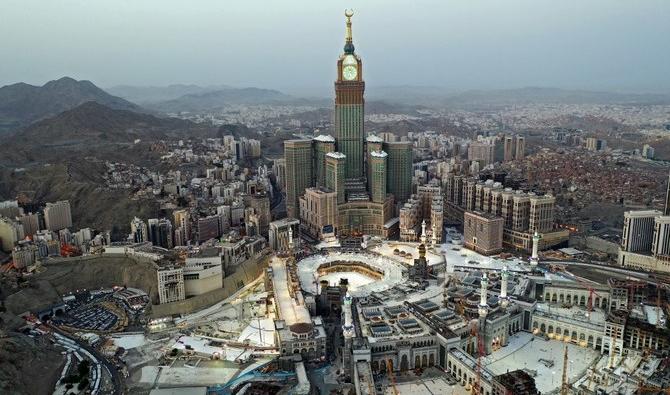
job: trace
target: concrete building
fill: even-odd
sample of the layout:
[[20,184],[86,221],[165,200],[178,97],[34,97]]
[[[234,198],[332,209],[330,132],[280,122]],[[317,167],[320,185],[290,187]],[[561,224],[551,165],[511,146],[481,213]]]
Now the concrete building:
[[131,233],[129,237],[135,243],[143,243],[149,241],[149,233],[147,223],[137,217],[134,217],[131,223]]
[[415,198],[409,198],[404,204],[400,210],[399,218],[400,240],[403,241],[418,241],[419,233],[419,227],[422,220],[421,209],[421,205],[419,200]]
[[515,159],[517,160],[521,160],[525,158],[525,137],[518,135],[516,137],[516,142]]
[[71,210],[69,201],[59,201],[54,203],[47,203],[44,209],[44,217],[46,229],[53,231],[58,231],[72,226],[72,221]]
[[514,140],[513,136],[507,134],[504,138],[504,154],[503,158],[504,162],[508,162],[514,160],[514,151],[515,149]]
[[345,202],[345,169],[346,157],[344,154],[337,152],[331,152],[326,155],[326,179],[325,186],[331,191],[335,192],[337,199],[337,203],[341,204]]
[[157,271],[158,283],[158,289],[159,303],[162,304],[183,300],[185,299],[184,276],[182,267],[170,266],[165,267],[159,267]]
[[23,225],[19,222],[15,221],[5,217],[0,217],[0,245],[3,251],[7,252],[11,252],[15,245],[26,236],[24,234]]
[[662,215],[661,211],[653,210],[642,210],[640,211],[628,211],[624,213],[624,224],[621,245],[623,251],[630,252],[650,252],[652,248],[655,218]]
[[172,224],[169,219],[165,218],[157,219],[148,219],[148,230],[149,240],[154,246],[158,246],[163,248],[170,249],[174,247],[173,240],[173,235]]
[[550,232],[553,228],[554,223],[555,201],[555,197],[549,194],[541,196],[537,196],[532,193],[529,197],[529,215],[528,230],[532,233],[536,232],[541,233],[545,233]]
[[[297,239],[299,238],[300,230],[300,223],[299,219],[285,218],[270,223],[269,232],[269,247],[276,252],[286,252],[290,250],[289,245],[290,233],[294,240],[293,244],[297,246]],[[288,232],[290,228],[291,232]]]
[[490,164],[494,163],[494,152],[495,148],[494,144],[488,142],[480,141],[472,142],[468,148],[468,160],[472,161],[476,161],[480,163],[482,167],[484,167]]
[[492,255],[502,251],[503,243],[503,229],[504,223],[503,219],[488,213],[466,211],[464,215],[464,245],[468,248],[485,255]]
[[326,155],[331,152],[335,152],[335,139],[329,135],[318,135],[313,140],[314,151],[313,155],[314,161],[313,168],[315,181],[314,185],[318,187],[326,187]]
[[312,168],[312,142],[309,140],[288,140],[284,142],[284,156],[286,164],[286,178],[285,182],[286,188],[286,201],[287,215],[291,218],[299,218],[299,198],[303,195],[306,188],[312,186],[313,175]]
[[305,232],[317,240],[323,240],[329,237],[333,237],[337,233],[338,221],[338,216],[337,193],[324,188],[307,188],[304,195],[300,200],[300,216],[301,225]]
[[382,203],[386,200],[387,194],[387,159],[388,155],[383,151],[374,151],[370,153],[369,164],[371,181],[369,179],[370,191],[372,197],[372,201],[376,203]]
[[388,142],[383,144],[384,151],[388,154],[387,161],[387,192],[393,195],[395,200],[399,204],[403,203],[412,195],[412,170],[413,156],[411,142]]
[[31,236],[37,233],[40,229],[40,219],[38,213],[29,213],[27,214],[21,215],[17,217],[18,222],[19,222],[23,225],[24,231],[25,236]]
[[199,218],[197,221],[197,232],[198,234],[197,239],[200,243],[211,239],[215,239],[220,237],[222,233],[221,232],[220,225],[221,217],[217,215],[210,215],[210,216]]
[[185,265],[183,269],[184,288],[185,296],[188,297],[203,294],[223,287],[223,274],[221,258],[218,253],[214,256],[203,256],[187,257],[185,260]]

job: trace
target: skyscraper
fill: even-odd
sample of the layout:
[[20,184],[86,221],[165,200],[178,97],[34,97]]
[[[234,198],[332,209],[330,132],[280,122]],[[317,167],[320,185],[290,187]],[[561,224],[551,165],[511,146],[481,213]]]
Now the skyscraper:
[[[411,195],[412,181],[412,147],[410,142],[383,144],[382,139],[371,135],[367,140],[367,150],[364,144],[364,83],[362,79],[362,62],[355,53],[351,33],[351,14],[349,10],[346,15],[346,29],[344,53],[338,58],[335,88],[335,127],[334,151],[332,137],[319,135],[312,140],[290,140],[285,142],[286,179],[286,204],[289,217],[300,218],[304,229],[314,237],[325,238],[337,233],[345,237],[366,234],[385,237],[394,232],[392,219],[394,198],[390,195],[392,185],[399,199],[407,199]],[[332,212],[331,200],[336,203],[336,211]],[[310,188],[308,197],[305,188]]]
[[47,203],[44,212],[45,227],[49,230],[54,231],[58,231],[72,226],[72,221],[71,210],[69,201],[59,201],[55,203]]
[[350,179],[362,178],[364,174],[363,169],[364,164],[363,155],[364,131],[364,94],[365,84],[362,77],[362,61],[355,53],[352,37],[351,22],[352,12],[346,12],[346,28],[344,52],[340,57],[337,63],[337,79],[335,83],[335,131],[337,143],[337,150],[347,157],[345,168],[345,178]]
[[335,140],[332,136],[326,135],[319,135],[313,139],[314,154],[313,157],[314,161],[313,168],[315,181],[314,185],[321,187],[325,186],[326,168],[326,154],[335,151]]
[[394,195],[396,202],[402,204],[412,195],[412,147],[410,142],[390,142],[383,145],[384,151],[388,154],[387,163],[387,191]]
[[383,151],[373,151],[370,155],[370,161],[368,165],[370,169],[371,179],[369,182],[370,186],[370,190],[372,197],[372,201],[376,203],[382,203],[385,201],[387,192],[387,153]]
[[515,159],[517,160],[521,160],[525,158],[525,137],[518,135],[516,137],[516,146]]
[[304,194],[305,189],[312,186],[312,141],[308,140],[288,140],[284,142],[284,155],[286,163],[286,183],[286,205],[288,218],[299,218],[299,197]]
[[337,152],[332,152],[327,154],[326,155],[326,187],[337,194],[337,203],[341,204],[345,202],[345,196],[344,181],[346,170],[346,157],[344,154]]
[[504,159],[503,157],[504,162],[508,162],[513,160],[514,158],[514,153],[515,149],[514,140],[512,136],[507,134],[504,138]]
[[643,210],[639,211],[628,211],[624,213],[624,223],[621,244],[622,250],[628,252],[651,252],[652,248],[655,225],[655,218],[663,214],[659,211],[655,210]]

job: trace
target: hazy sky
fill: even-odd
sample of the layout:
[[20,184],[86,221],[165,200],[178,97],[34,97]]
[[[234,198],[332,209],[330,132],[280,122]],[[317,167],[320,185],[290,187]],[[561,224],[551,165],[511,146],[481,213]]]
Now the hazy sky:
[[370,87],[384,85],[434,85],[457,89],[547,86],[570,88],[652,91],[670,90],[670,0],[347,0],[112,0],[0,0],[0,85],[22,81],[39,84],[65,75],[90,80],[103,87],[120,84],[143,85],[165,85],[174,83],[221,84],[278,88],[291,92],[330,93],[335,75],[335,62],[343,47],[344,24],[343,9],[354,8],[353,26],[354,44],[364,63],[364,77]]

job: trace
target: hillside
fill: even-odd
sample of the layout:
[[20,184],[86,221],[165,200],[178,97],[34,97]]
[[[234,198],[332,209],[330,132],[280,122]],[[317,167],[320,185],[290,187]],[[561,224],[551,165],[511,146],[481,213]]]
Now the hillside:
[[0,87],[0,132],[6,131],[25,126],[42,119],[53,116],[78,106],[86,102],[93,101],[115,109],[141,111],[140,107],[126,100],[111,95],[99,88],[89,81],[78,81],[68,77],[50,81],[42,86],[35,86],[24,83],[18,83]]
[[228,86],[210,86],[206,87],[190,84],[173,84],[166,86],[140,86],[120,85],[105,89],[107,92],[135,103],[142,104],[173,100],[185,95],[199,94],[218,90],[231,88]]
[[308,104],[302,99],[298,99],[275,90],[254,88],[230,88],[195,94],[188,94],[172,100],[165,101],[147,104],[147,107],[158,111],[173,113],[183,111],[192,112],[198,112],[216,110],[233,105],[250,105],[273,104]]
[[[160,118],[149,115],[126,110],[117,110],[95,102],[87,102],[77,107],[31,125],[14,133],[9,143],[0,147],[0,163],[9,166],[22,166],[33,163],[49,163],[88,156],[94,156],[105,160],[124,159],[142,159],[149,151],[147,146],[153,142],[171,137],[206,135],[209,131],[208,127],[183,120],[172,118]],[[142,140],[140,145],[134,143],[137,139]],[[139,154],[139,158],[132,156],[135,151]]]

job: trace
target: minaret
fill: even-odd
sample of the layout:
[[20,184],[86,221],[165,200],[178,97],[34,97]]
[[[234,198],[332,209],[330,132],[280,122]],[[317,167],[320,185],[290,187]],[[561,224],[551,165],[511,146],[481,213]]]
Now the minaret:
[[488,278],[486,272],[484,272],[481,281],[480,298],[479,311],[480,319],[486,316],[488,312],[487,295],[488,282]]
[[500,303],[503,308],[507,307],[509,303],[509,300],[507,294],[508,277],[509,275],[507,266],[503,266],[501,276],[501,289],[499,299],[500,299]]
[[437,244],[437,232],[436,225],[434,222],[432,225],[432,244],[434,248]]
[[292,228],[293,227],[289,226],[288,235],[288,241],[289,251],[293,251],[294,244],[293,243],[293,233]]
[[420,237],[421,243],[425,245],[427,240],[426,231],[426,225],[425,218],[422,222],[422,232]]
[[539,262],[538,253],[539,246],[539,242],[541,238],[541,237],[536,230],[532,239],[533,240],[532,251],[532,255],[530,261],[530,262],[532,266],[536,266]]
[[355,334],[354,326],[352,316],[352,298],[347,291],[343,299],[343,320],[344,322],[342,327],[344,340],[344,347],[342,351],[342,360],[345,371],[352,375],[353,371],[351,363],[352,357],[352,347]]

